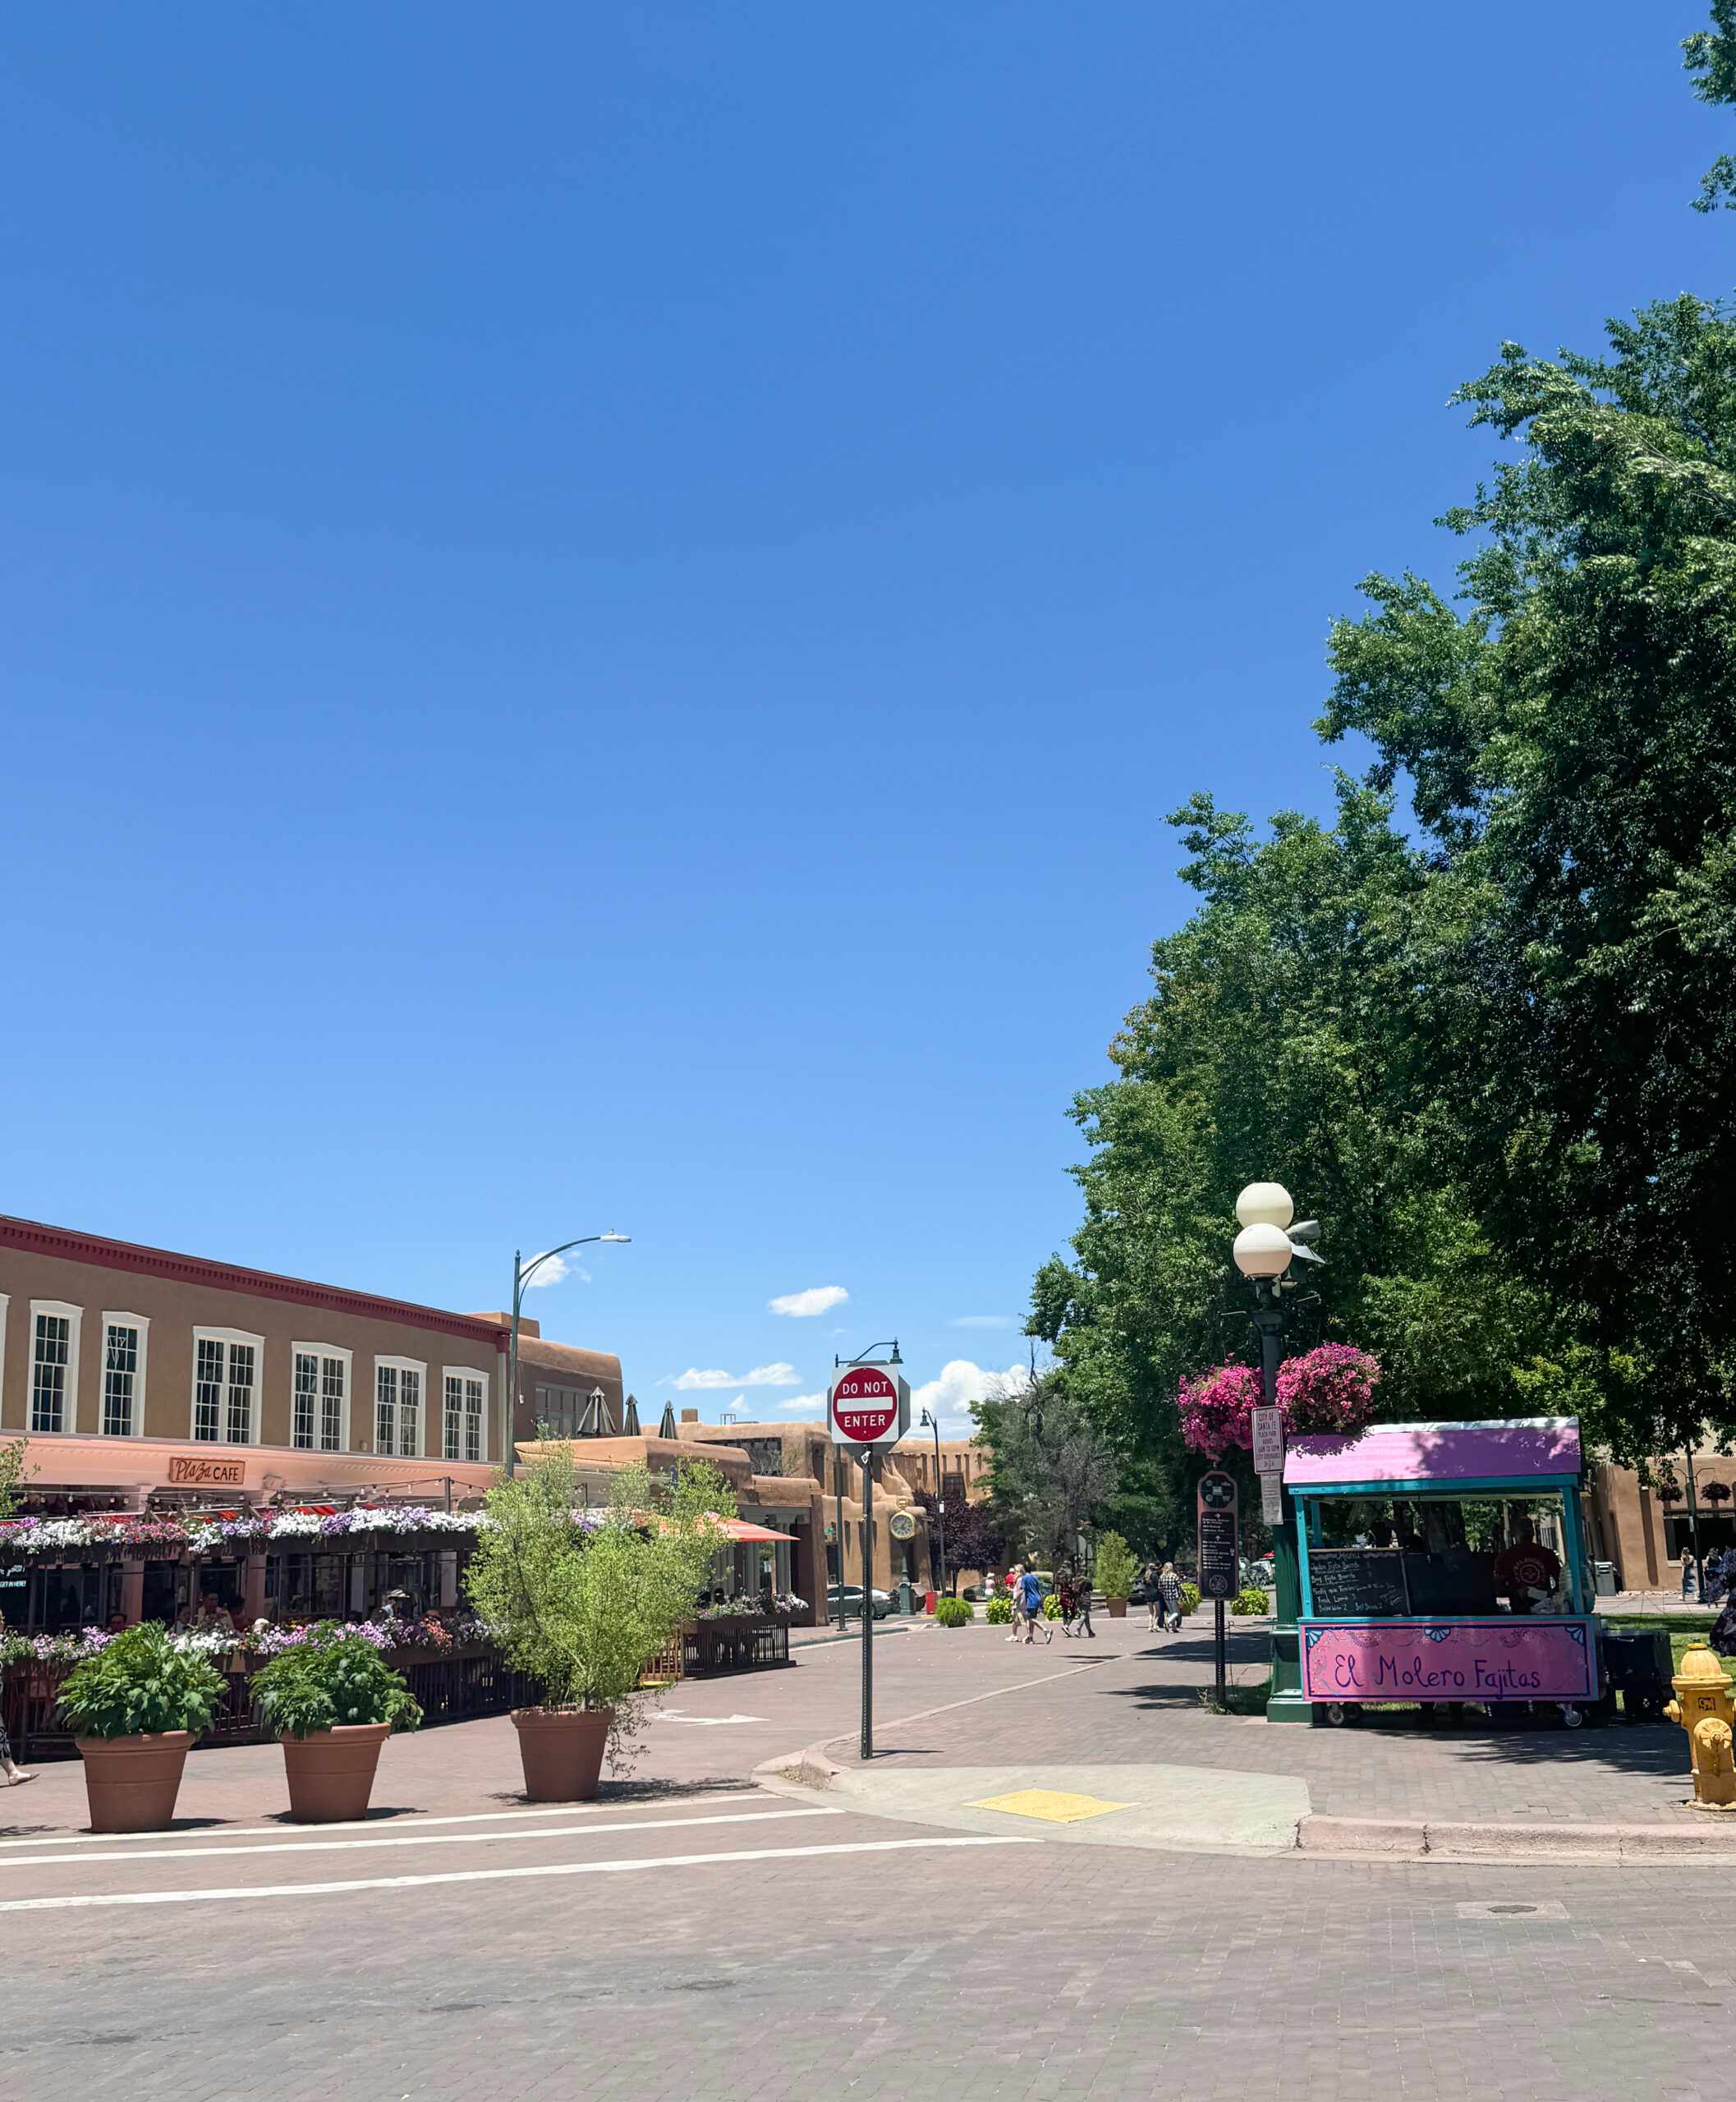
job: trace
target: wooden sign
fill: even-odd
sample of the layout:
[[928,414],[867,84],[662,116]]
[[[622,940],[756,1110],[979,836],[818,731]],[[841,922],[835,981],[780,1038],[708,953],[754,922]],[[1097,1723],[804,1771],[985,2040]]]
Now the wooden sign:
[[172,1456],[169,1462],[168,1479],[170,1485],[245,1485],[245,1462],[240,1459],[195,1457],[189,1456]]

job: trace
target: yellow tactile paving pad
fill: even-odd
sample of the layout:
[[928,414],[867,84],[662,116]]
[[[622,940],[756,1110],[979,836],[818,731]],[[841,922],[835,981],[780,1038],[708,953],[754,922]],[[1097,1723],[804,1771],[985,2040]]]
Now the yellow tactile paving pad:
[[1040,1788],[1030,1788],[1001,1796],[976,1801],[967,1806],[1059,1823],[1072,1823],[1127,1808],[1128,1805],[1082,1795]]

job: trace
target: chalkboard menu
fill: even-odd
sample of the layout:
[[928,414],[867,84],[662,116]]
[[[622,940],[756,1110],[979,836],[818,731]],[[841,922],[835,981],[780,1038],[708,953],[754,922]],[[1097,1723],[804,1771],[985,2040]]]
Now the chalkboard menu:
[[1317,1616],[1349,1615],[1373,1618],[1403,1618],[1411,1613],[1403,1554],[1397,1549],[1311,1549],[1307,1558],[1314,1613]]

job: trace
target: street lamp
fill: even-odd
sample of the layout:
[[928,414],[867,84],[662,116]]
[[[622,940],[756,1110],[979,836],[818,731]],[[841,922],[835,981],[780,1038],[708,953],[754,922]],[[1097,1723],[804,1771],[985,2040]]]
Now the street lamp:
[[522,1263],[521,1251],[515,1251],[507,1388],[504,1418],[504,1471],[509,1478],[516,1472],[516,1440],[514,1431],[517,1393],[518,1343],[522,1292],[538,1269],[544,1264],[580,1246],[593,1243],[629,1244],[631,1237],[610,1230],[599,1234],[581,1237],[540,1253],[527,1266]]
[[933,1430],[936,1466],[937,1504],[940,1523],[939,1531],[939,1591],[941,1596],[946,1596],[945,1553],[944,1532],[945,1509],[944,1494],[944,1476],[941,1471],[939,1429],[938,1420],[925,1408],[921,1412],[918,1428],[929,1427]]
[[[1261,1342],[1262,1402],[1268,1407],[1277,1407],[1277,1375],[1288,1320],[1285,1302],[1286,1274],[1293,1261],[1321,1262],[1309,1244],[1319,1236],[1319,1223],[1311,1220],[1293,1225],[1293,1204],[1288,1191],[1279,1184],[1263,1181],[1246,1186],[1236,1201],[1238,1231],[1231,1250],[1237,1267],[1254,1287],[1256,1304],[1251,1318]],[[1279,1517],[1273,1530],[1275,1609],[1268,1719],[1310,1722],[1311,1709],[1302,1698],[1299,1637],[1300,1586],[1293,1507],[1280,1479],[1278,1487]]]

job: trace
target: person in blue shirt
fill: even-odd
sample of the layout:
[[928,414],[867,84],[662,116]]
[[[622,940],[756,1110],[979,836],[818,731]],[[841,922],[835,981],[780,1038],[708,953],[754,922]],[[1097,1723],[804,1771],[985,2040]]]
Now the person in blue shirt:
[[1043,1627],[1046,1643],[1053,1641],[1053,1626],[1042,1613],[1042,1592],[1040,1581],[1034,1572],[1026,1569],[1020,1581],[1022,1607],[1026,1631],[1025,1639],[1027,1645],[1033,1643],[1035,1629],[1039,1623]]

